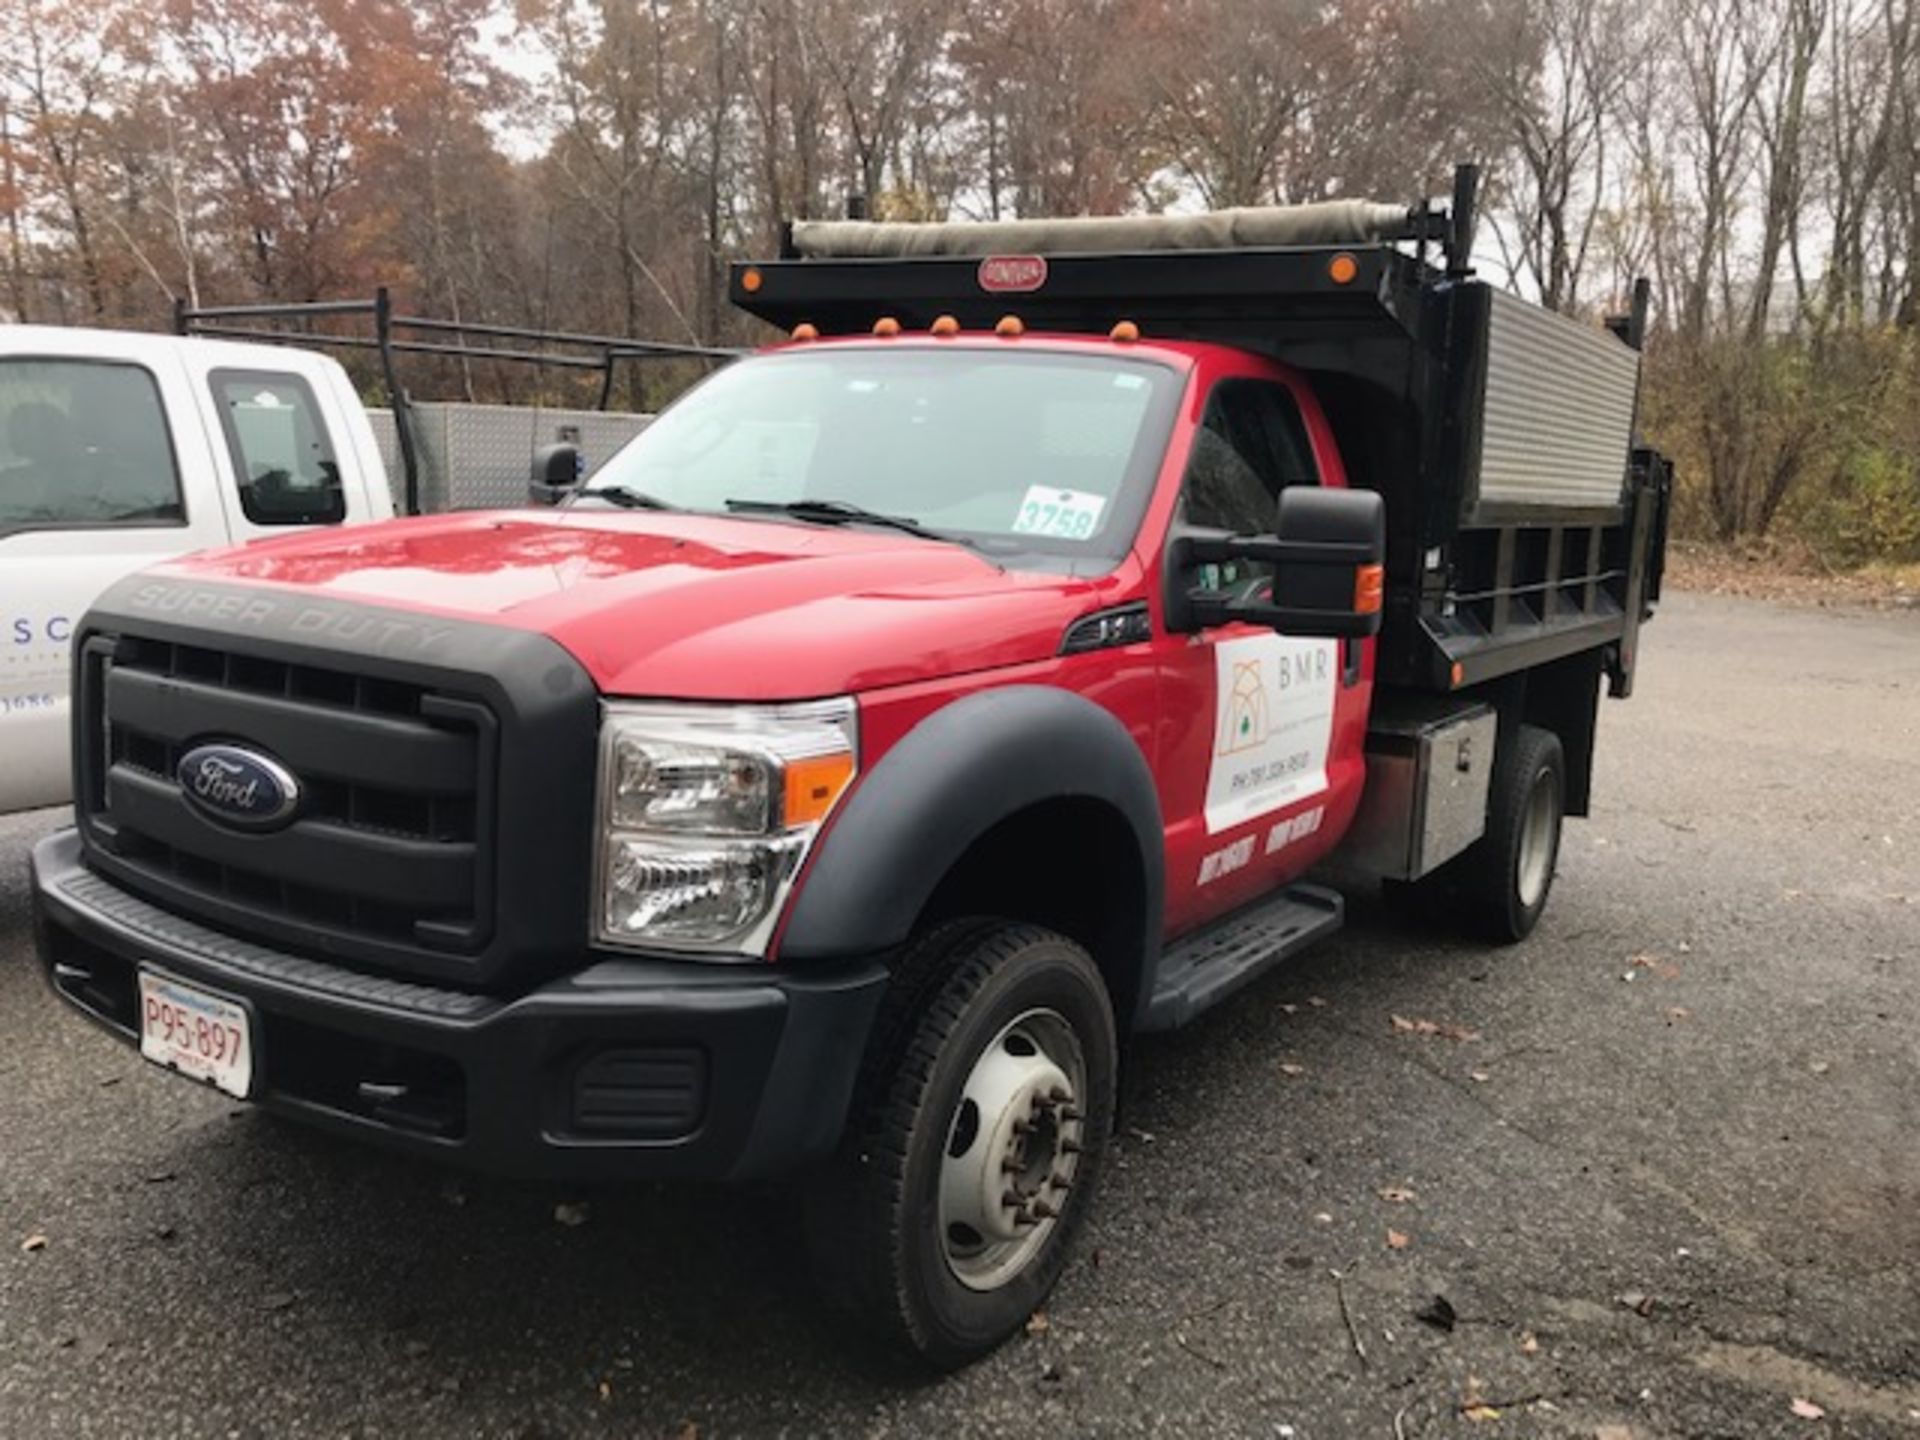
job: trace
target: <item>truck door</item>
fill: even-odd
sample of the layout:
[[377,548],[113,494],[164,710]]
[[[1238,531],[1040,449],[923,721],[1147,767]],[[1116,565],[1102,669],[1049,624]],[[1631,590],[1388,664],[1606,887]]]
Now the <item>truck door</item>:
[[292,368],[216,367],[205,370],[200,390],[209,429],[221,454],[228,477],[222,496],[235,540],[250,540],[285,533],[292,528],[341,524],[349,518],[349,490],[343,479],[341,456],[353,461],[352,451],[343,452],[335,435],[345,435],[339,417],[329,415],[317,388],[307,376]]
[[[1297,877],[1329,850],[1350,819],[1364,779],[1364,729],[1371,684],[1373,642],[1292,639],[1262,627],[1237,623],[1170,639],[1161,652],[1162,804],[1168,823],[1168,927],[1173,932],[1193,928]],[[1290,485],[1345,484],[1331,433],[1309,390],[1272,374],[1240,374],[1215,380],[1189,455],[1177,517],[1184,523],[1245,534],[1272,533],[1279,492]],[[1227,589],[1261,581],[1256,566],[1211,566],[1199,577],[1206,588]]]
[[148,337],[119,337],[106,332],[74,331],[0,355],[0,813],[62,802],[69,795],[69,656],[72,634],[81,616],[103,589],[128,572],[176,554],[224,542],[227,532],[210,473],[210,461],[183,369]]

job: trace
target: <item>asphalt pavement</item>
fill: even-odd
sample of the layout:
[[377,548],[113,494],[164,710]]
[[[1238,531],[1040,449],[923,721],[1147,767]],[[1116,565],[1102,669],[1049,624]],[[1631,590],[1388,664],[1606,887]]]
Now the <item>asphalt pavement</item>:
[[1594,817],[1570,826],[1550,913],[1529,943],[1498,952],[1414,928],[1361,895],[1350,931],[1181,1033],[1139,1046],[1130,1060],[1121,1145],[1083,1243],[1045,1318],[970,1372],[931,1382],[876,1363],[821,1317],[797,1254],[790,1198],[779,1190],[653,1188],[575,1192],[462,1178],[305,1133],[154,1070],[55,1004],[30,962],[25,851],[58,812],[0,821],[0,1437],[589,1436],[1369,1436],[1920,1436],[1920,614],[1842,614],[1679,596],[1646,632],[1639,695],[1604,707]]

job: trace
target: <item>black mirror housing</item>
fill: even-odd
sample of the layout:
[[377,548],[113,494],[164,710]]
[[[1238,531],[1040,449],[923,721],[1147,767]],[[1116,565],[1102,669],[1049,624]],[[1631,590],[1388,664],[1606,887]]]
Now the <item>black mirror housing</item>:
[[[1169,609],[1172,628],[1203,628],[1235,621],[1267,625],[1288,635],[1304,638],[1365,638],[1379,633],[1383,597],[1385,534],[1384,499],[1375,491],[1295,486],[1282,491],[1276,511],[1276,530],[1272,536],[1238,536],[1217,532],[1188,531],[1175,536],[1173,562],[1183,604]],[[1187,588],[1186,576],[1194,566],[1232,561],[1272,564],[1273,583],[1229,594]],[[1184,610],[1185,624],[1175,624],[1174,609]]]
[[536,505],[553,505],[577,488],[583,480],[584,464],[578,448],[570,443],[556,443],[541,447],[533,453],[528,493],[530,502]]

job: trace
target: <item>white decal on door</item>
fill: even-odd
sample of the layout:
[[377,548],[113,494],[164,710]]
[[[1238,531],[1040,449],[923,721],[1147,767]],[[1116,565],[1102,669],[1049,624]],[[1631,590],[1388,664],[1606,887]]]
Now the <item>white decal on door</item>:
[[1206,795],[1205,818],[1208,834],[1221,832],[1324,791],[1338,675],[1338,642],[1257,635],[1220,641],[1215,644],[1217,695],[1215,737]]

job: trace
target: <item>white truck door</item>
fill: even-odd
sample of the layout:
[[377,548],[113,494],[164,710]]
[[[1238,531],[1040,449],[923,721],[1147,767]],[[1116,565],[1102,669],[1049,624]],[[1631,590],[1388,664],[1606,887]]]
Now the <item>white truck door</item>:
[[[342,410],[328,361],[302,353],[265,357],[248,356],[243,363],[225,364],[211,347],[197,361],[196,396],[217,452],[221,494],[234,540],[245,541],[287,534],[289,530],[384,518],[392,513],[390,499],[373,494],[353,420],[365,425],[364,415],[350,415]],[[374,476],[380,476],[376,450]]]
[[151,337],[7,327],[0,337],[0,813],[64,802],[70,795],[69,726],[70,641],[81,616],[101,591],[128,572],[173,555],[226,542],[229,536],[207,436],[176,351]]

